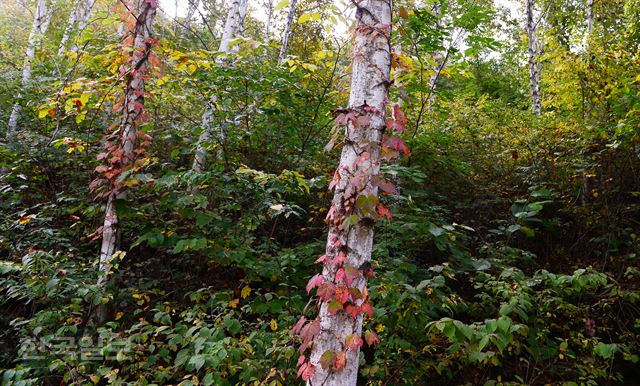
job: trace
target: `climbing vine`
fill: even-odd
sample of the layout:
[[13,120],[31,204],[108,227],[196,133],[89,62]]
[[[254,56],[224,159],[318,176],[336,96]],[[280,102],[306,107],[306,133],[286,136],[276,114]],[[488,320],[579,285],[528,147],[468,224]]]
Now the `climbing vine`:
[[[315,289],[315,295],[311,301],[317,309],[325,308],[330,316],[345,314],[353,325],[350,331],[358,331],[356,324],[365,316],[372,318],[373,312],[366,283],[374,274],[373,267],[368,259],[358,266],[349,263],[347,257],[350,252],[349,241],[350,230],[358,224],[372,229],[374,222],[384,219],[391,219],[393,213],[378,199],[378,190],[387,195],[396,193],[396,187],[379,172],[380,161],[390,161],[410,152],[401,135],[406,129],[407,119],[398,102],[392,105],[386,97],[382,109],[367,104],[334,111],[336,132],[343,131],[346,135],[339,145],[352,148],[357,157],[351,164],[340,163],[329,185],[329,190],[335,190],[335,197],[325,219],[329,227],[329,236],[325,253],[314,262],[323,266],[323,272],[312,277],[305,288],[310,295]],[[322,329],[320,316],[310,321],[303,315],[293,327],[292,333],[301,339],[297,364],[297,376],[308,382],[316,373],[316,366],[312,362],[308,352],[313,346]],[[374,331],[365,331],[363,335],[355,333],[346,335],[340,344],[340,350],[327,350],[321,354],[318,363],[326,372],[339,372],[347,365],[347,352],[356,351],[365,344],[376,347],[380,339]],[[379,23],[374,17],[374,25],[361,23],[354,33],[367,35],[372,39],[378,36],[384,37],[391,53],[391,25]],[[376,130],[382,131],[371,136],[363,135],[364,140],[354,141],[354,132],[359,131],[369,133]],[[384,87],[386,96],[393,82],[386,81],[376,87]],[[377,71],[381,74],[389,74],[374,64],[369,64],[371,71]],[[334,136],[325,149],[331,149],[338,140]],[[369,11],[356,4],[360,13]],[[399,61],[391,60],[392,66],[396,66]],[[354,57],[365,53],[356,51]],[[366,141],[373,136],[376,141]]]

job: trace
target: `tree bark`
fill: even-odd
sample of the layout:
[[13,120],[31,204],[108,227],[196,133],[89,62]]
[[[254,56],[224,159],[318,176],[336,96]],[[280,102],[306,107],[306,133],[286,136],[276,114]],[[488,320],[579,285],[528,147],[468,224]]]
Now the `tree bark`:
[[287,18],[287,22],[286,22],[282,37],[281,46],[280,52],[278,58],[278,64],[281,64],[285,57],[288,47],[290,33],[293,22],[293,19],[295,15],[297,0],[291,0]]
[[[37,0],[36,10],[35,10],[33,26],[28,39],[22,74],[22,87],[23,91],[27,86],[31,78],[32,72],[32,67],[35,56],[36,49],[40,43],[48,28],[51,18],[51,11],[47,6],[47,0]],[[20,104],[16,101],[13,106],[8,125],[7,138],[11,138],[11,134],[17,129],[18,120],[19,120],[22,108]],[[21,97],[19,93],[18,98]]]
[[[123,113],[118,130],[118,143],[122,156],[121,168],[128,169],[133,166],[136,158],[136,144],[138,137],[138,127],[144,105],[145,80],[148,76],[147,71],[147,62],[151,49],[152,26],[156,11],[156,7],[145,0],[137,0],[137,7],[136,23],[132,30],[126,32],[132,34],[133,40],[133,49],[125,87],[123,107]],[[113,256],[117,247],[118,223],[118,217],[115,205],[116,200],[126,198],[126,191],[117,186],[112,186],[112,190],[108,197],[102,231],[102,241],[99,260],[99,284],[104,284],[107,280],[113,265]],[[98,317],[104,321],[104,316]]]
[[233,0],[227,16],[219,49],[220,52],[229,53],[238,49],[237,45],[231,49],[230,45],[231,41],[242,34],[244,25],[244,20],[246,16],[247,4],[247,0]]
[[587,24],[588,40],[587,44],[589,44],[589,46],[593,35],[594,23],[594,0],[588,0],[587,3]]
[[[71,13],[65,30],[59,46],[58,55],[60,58],[64,53],[67,41],[75,31],[82,32],[88,24],[92,9],[95,3],[95,0],[79,0]],[[78,47],[75,43],[72,48],[72,51],[76,52]]]
[[[343,149],[337,171],[339,178],[336,183],[332,206],[328,220],[330,224],[327,241],[327,257],[335,258],[336,254],[336,241],[340,243],[346,256],[343,267],[357,267],[358,271],[370,264],[374,232],[372,218],[360,218],[357,223],[346,228],[342,224],[345,215],[360,196],[378,199],[378,186],[371,181],[379,174],[381,153],[388,101],[388,89],[390,84],[391,48],[390,42],[392,6],[390,0],[364,0],[358,3],[352,61],[352,76],[348,110],[360,119],[354,126],[353,119],[347,122]],[[355,317],[343,311],[330,313],[327,302],[322,302],[319,310],[320,332],[314,338],[310,360],[316,371],[308,384],[330,386],[356,386],[359,363],[359,346],[351,350],[345,350],[345,339],[352,335],[361,336],[363,317],[361,313]],[[346,352],[346,364],[340,371],[327,370],[319,364],[321,356],[327,351]],[[340,284],[338,264],[325,264],[322,272],[323,282]],[[350,288],[356,288],[362,293],[366,293],[367,275],[358,275],[350,284]],[[354,300],[359,307],[364,300]]]
[[[220,44],[219,51],[228,54],[238,49],[237,45],[232,47],[230,44],[232,40],[238,37],[243,32],[246,15],[247,5],[247,0],[233,0],[227,16],[223,34]],[[202,131],[198,139],[191,169],[193,171],[201,172],[205,169],[208,158],[208,153],[206,146],[212,137],[211,126],[215,109],[214,101],[208,100],[202,118]],[[226,140],[226,129],[223,125],[220,129],[218,141],[223,144]],[[216,155],[220,158],[222,154],[219,150]]]
[[527,29],[528,43],[529,82],[531,102],[531,110],[533,114],[539,115],[541,112],[540,87],[540,64],[541,44],[536,35],[538,23],[535,21],[534,14],[534,0],[526,0]]

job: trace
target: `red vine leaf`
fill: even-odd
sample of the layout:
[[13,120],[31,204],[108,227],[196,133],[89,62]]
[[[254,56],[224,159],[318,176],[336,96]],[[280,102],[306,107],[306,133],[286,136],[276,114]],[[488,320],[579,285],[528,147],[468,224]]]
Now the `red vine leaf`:
[[324,283],[324,278],[321,274],[317,274],[311,278],[308,283],[306,287],[307,294],[308,292],[309,294],[312,289],[321,285]]
[[335,299],[328,303],[327,308],[328,311],[330,315],[334,315],[339,311],[343,309],[343,305],[337,300]]
[[306,362],[302,364],[297,373],[297,377],[302,377],[303,381],[307,381],[312,378],[315,374],[315,367],[310,362]]
[[345,344],[347,350],[355,350],[360,347],[361,347],[363,343],[362,339],[359,335],[355,334],[351,334],[346,337]]
[[335,368],[337,372],[346,366],[346,352],[342,351],[344,352],[338,352],[336,355],[335,364]]
[[325,369],[329,369],[333,366],[337,356],[335,351],[325,351],[322,355],[319,360],[319,364]]
[[348,288],[342,285],[340,285],[336,287],[335,292],[335,299],[342,305],[343,305],[349,300],[349,296],[350,296]]
[[294,326],[292,330],[292,333],[293,335],[297,335],[301,330],[306,322],[306,317],[304,316],[302,316]]
[[370,346],[377,346],[379,342],[379,337],[374,331],[368,330],[364,333],[366,343]]

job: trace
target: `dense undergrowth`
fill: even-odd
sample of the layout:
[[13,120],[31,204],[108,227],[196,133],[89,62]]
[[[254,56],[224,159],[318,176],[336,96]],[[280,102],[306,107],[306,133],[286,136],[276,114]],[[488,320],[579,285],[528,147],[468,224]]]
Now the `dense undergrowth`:
[[[325,217],[330,198],[327,189],[337,154],[322,152],[330,137],[331,111],[345,103],[345,56],[333,45],[300,33],[292,47],[298,55],[276,67],[273,47],[241,50],[235,67],[216,66],[207,50],[189,52],[189,43],[167,44],[169,32],[163,29],[163,77],[151,87],[150,112],[154,118],[144,129],[155,138],[143,170],[127,177],[132,191],[117,207],[121,216],[120,253],[107,287],[97,285],[97,230],[102,220],[102,202],[94,200],[89,188],[104,127],[109,125],[110,114],[98,96],[109,91],[109,72],[103,66],[114,53],[97,45],[83,64],[84,74],[105,82],[78,79],[64,97],[71,99],[88,93],[85,110],[69,108],[60,133],[54,118],[34,116],[51,102],[59,84],[41,77],[43,92],[31,91],[33,112],[27,114],[17,141],[0,144],[0,361],[3,384],[75,384],[296,385],[297,345],[290,331],[300,314],[313,315],[304,286],[315,271],[314,260],[323,253],[326,234]],[[506,48],[499,60],[457,55],[438,89],[436,108],[425,113],[414,136],[408,136],[411,155],[384,167],[384,174],[398,186],[399,193],[381,198],[392,210],[394,219],[377,224],[370,290],[374,312],[364,323],[381,337],[377,348],[363,347],[359,378],[362,385],[629,385],[640,380],[640,164],[638,60],[629,54],[635,37],[612,48],[607,40],[594,47],[600,59],[585,68],[550,56],[545,111],[540,117],[529,113],[525,80]],[[219,96],[216,119],[232,125],[222,158],[201,173],[189,171],[193,150],[203,106],[198,97],[202,87]],[[417,68],[405,71],[407,116],[414,123],[421,113]],[[590,113],[578,112],[580,96],[571,77],[582,70],[590,74],[594,96]],[[108,307],[109,321],[100,326],[93,317],[98,304]],[[1,98],[0,117],[5,122],[13,100]],[[427,22],[417,17],[405,26],[418,34]],[[1,79],[2,94],[18,87],[12,80]],[[46,61],[38,71],[49,72]]]

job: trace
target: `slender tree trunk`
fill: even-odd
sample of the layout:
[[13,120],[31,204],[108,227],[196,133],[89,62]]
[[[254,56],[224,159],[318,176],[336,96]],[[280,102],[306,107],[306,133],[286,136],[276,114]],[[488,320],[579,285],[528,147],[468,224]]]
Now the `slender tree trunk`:
[[[125,87],[125,92],[123,106],[123,114],[118,131],[118,146],[122,155],[121,168],[127,170],[133,166],[136,158],[136,144],[138,137],[138,127],[144,105],[145,81],[148,76],[147,71],[147,60],[151,50],[152,25],[156,12],[156,7],[145,0],[137,0],[137,12],[135,25],[131,31],[126,31],[133,36],[133,49]],[[113,264],[112,260],[117,247],[118,223],[118,217],[115,206],[115,200],[126,198],[126,191],[117,186],[112,186],[112,191],[108,198],[102,230],[102,241],[99,262],[99,284],[104,284],[107,280]],[[99,315],[98,319],[104,320],[104,315]]]
[[265,0],[265,5],[267,9],[267,19],[265,23],[265,42],[269,42],[270,38],[271,28],[272,19],[273,15],[273,0]]
[[[48,28],[51,18],[51,11],[47,6],[47,0],[37,0],[36,10],[35,10],[33,26],[28,39],[22,74],[22,87],[23,91],[27,86],[31,78],[32,72],[32,67],[35,56],[36,49],[40,43]],[[19,120],[22,108],[20,104],[16,101],[13,107],[8,124],[7,138],[11,138],[11,134],[17,129],[18,120]]]
[[589,46],[593,35],[594,23],[594,0],[588,0],[587,3],[587,24],[588,40],[587,44],[589,44]]
[[[390,42],[392,6],[389,0],[364,0],[359,2],[356,18],[357,24],[354,31],[353,68],[348,110],[358,122],[354,125],[354,120],[347,120],[344,144],[337,172],[337,178],[332,205],[328,219],[330,225],[327,240],[327,257],[333,258],[342,253],[346,255],[343,265],[329,263],[323,265],[322,282],[334,284],[337,288],[345,283],[343,275],[346,270],[355,268],[360,272],[370,265],[373,240],[373,218],[361,217],[356,224],[346,227],[344,218],[353,208],[357,199],[377,200],[378,186],[372,182],[379,173],[381,152],[388,100],[388,88],[390,84],[391,50]],[[363,317],[361,312],[354,316],[344,311],[330,312],[327,302],[322,302],[319,311],[320,331],[314,338],[310,360],[316,370],[308,385],[341,386],[355,386],[357,382],[360,346],[345,344],[348,337],[361,336]],[[346,353],[346,362],[342,370],[335,371],[321,367],[320,358],[328,351],[336,353]],[[361,294],[366,294],[367,275],[357,274],[349,280],[348,288],[357,288]],[[364,299],[354,300],[358,307],[368,300]],[[336,245],[341,245],[340,253]]]
[[199,5],[199,0],[188,0],[189,3],[185,17],[184,26],[185,30],[189,28]]
[[287,22],[286,22],[282,37],[281,46],[280,52],[278,58],[278,64],[281,64],[285,57],[287,52],[290,34],[292,25],[296,10],[297,0],[291,0],[287,18]]
[[527,29],[528,43],[529,82],[531,102],[531,110],[533,114],[539,115],[541,111],[540,90],[540,50],[541,44],[537,38],[536,34],[537,28],[537,23],[534,17],[534,0],[526,0]]
[[[219,51],[228,54],[237,49],[237,46],[231,47],[230,42],[241,34],[244,28],[244,21],[246,17],[247,4],[247,0],[233,0],[227,16],[223,34],[220,44]],[[208,152],[206,148],[207,143],[211,140],[212,135],[211,130],[211,125],[215,109],[215,105],[213,101],[209,99],[202,117],[202,130],[197,142],[194,158],[191,169],[193,171],[203,171],[206,167],[208,156]],[[226,129],[223,124],[220,129],[219,136],[220,143],[226,143]],[[218,150],[217,156],[221,158],[222,152]]]
[[[95,0],[79,0],[70,15],[67,26],[65,30],[59,46],[58,55],[59,57],[63,56],[67,41],[74,32],[74,31],[81,32],[85,29],[88,24],[93,7],[95,3]],[[72,51],[76,52],[78,48],[77,44],[73,43]]]
[[246,16],[247,4],[247,0],[233,0],[227,16],[219,49],[220,52],[229,53],[238,49],[236,47],[232,49],[230,47],[230,42],[242,34],[244,25],[244,20]]

